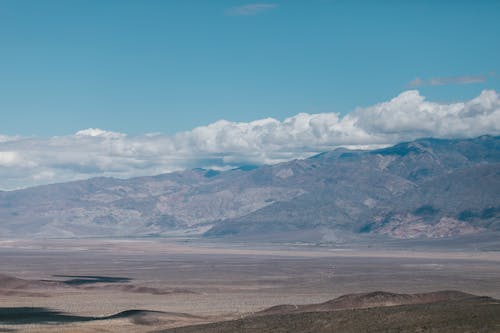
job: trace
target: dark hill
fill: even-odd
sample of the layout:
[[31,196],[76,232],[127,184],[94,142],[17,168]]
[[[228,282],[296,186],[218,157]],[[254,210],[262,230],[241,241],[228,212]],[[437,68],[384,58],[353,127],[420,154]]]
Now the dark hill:
[[344,333],[373,332],[393,332],[406,333],[429,332],[452,333],[481,332],[500,332],[500,302],[491,298],[469,295],[456,292],[449,292],[415,295],[400,295],[380,292],[376,293],[345,296],[322,305],[330,307],[339,302],[346,302],[351,305],[358,304],[361,299],[361,305],[383,303],[389,300],[406,301],[412,302],[423,297],[427,301],[401,305],[351,309],[347,310],[330,310],[323,308],[319,311],[308,312],[317,306],[304,306],[304,311],[294,312],[289,306],[277,307],[273,311],[284,311],[277,314],[265,314],[237,320],[163,330],[162,333],[258,333],[325,333],[338,332]]
[[298,305],[281,305],[269,308],[254,314],[256,316],[275,314],[284,314],[310,312],[337,311],[337,310],[356,309],[414,304],[423,304],[447,301],[456,301],[477,298],[477,296],[457,291],[443,291],[415,294],[401,294],[378,291],[373,292],[356,294],[348,294],[326,302],[318,304]]

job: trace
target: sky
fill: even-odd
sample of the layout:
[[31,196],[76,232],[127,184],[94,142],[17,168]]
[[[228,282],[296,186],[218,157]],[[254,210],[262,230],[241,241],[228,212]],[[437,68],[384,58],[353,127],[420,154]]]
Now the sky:
[[195,167],[227,168],[244,163],[275,163],[342,146],[371,148],[425,136],[444,137],[469,137],[485,134],[500,135],[500,112],[498,92],[500,88],[500,1],[424,0],[357,1],[353,0],[270,1],[112,0],[0,0],[0,189],[6,190],[41,184],[100,176],[130,177]]

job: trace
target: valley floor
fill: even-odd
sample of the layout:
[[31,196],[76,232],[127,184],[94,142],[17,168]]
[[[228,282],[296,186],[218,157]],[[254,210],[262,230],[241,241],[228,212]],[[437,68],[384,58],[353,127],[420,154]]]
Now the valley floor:
[[[423,251],[334,249],[299,245],[250,247],[243,244],[221,245],[180,240],[148,239],[59,239],[55,240],[0,240],[0,286],[0,332],[145,332],[181,326],[236,319],[278,304],[297,304],[320,303],[345,294],[382,290],[401,293],[412,293],[454,289],[474,294],[500,298],[500,252]],[[18,311],[38,311],[32,322],[22,322],[13,319],[24,316]]]

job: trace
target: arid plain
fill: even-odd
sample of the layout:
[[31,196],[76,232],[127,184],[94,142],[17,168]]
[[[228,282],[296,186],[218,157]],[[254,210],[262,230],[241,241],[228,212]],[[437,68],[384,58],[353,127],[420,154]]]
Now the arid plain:
[[[174,327],[240,318],[279,304],[307,304],[324,302],[345,294],[375,291],[379,290],[400,293],[417,293],[441,290],[456,290],[500,299],[500,256],[499,252],[416,251],[364,249],[360,250],[294,245],[264,245],[250,247],[243,244],[192,243],[188,240],[142,239],[60,239],[56,240],[6,240],[0,242],[0,323],[0,332],[145,332]],[[31,319],[14,321],[14,317]],[[24,317],[22,311],[26,311],[31,314]]]

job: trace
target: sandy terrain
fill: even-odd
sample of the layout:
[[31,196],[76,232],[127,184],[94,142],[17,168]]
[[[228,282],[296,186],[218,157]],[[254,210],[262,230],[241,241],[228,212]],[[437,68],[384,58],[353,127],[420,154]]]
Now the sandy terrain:
[[500,298],[500,254],[493,252],[441,252],[342,250],[297,246],[263,246],[259,248],[250,248],[244,245],[219,246],[214,244],[194,245],[188,242],[157,240],[60,240],[34,241],[6,240],[0,241],[0,273],[21,280],[0,285],[0,308],[39,307],[77,316],[102,317],[129,310],[161,311],[114,319],[68,322],[63,324],[45,323],[18,325],[0,323],[0,332],[11,330],[38,332],[140,332],[199,323],[238,318],[278,304],[298,304],[321,303],[345,294],[382,290],[401,293],[413,293],[453,289],[474,294]]

